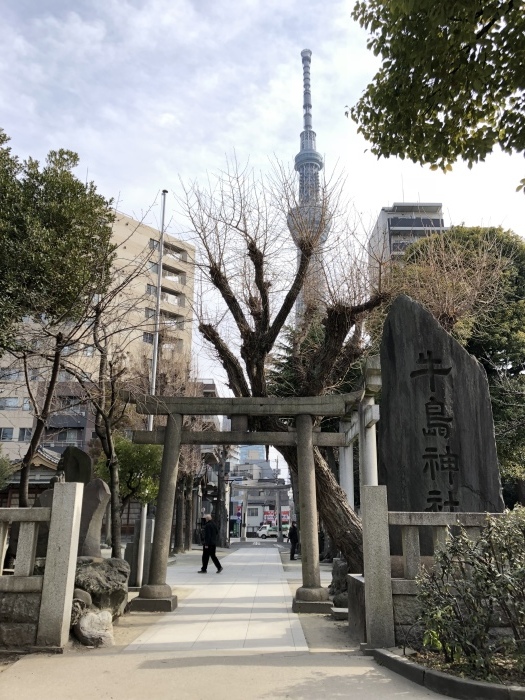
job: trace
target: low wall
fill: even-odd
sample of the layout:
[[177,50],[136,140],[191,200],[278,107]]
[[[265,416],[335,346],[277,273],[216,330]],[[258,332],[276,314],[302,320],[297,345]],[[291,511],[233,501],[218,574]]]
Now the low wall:
[[[391,579],[394,620],[394,626],[395,644],[404,644],[407,634],[411,633],[419,615],[419,606],[416,595],[416,586],[415,581],[400,579]],[[348,611],[349,633],[351,638],[359,642],[366,642],[365,580],[362,575],[349,574],[347,578],[348,592]]]
[[9,648],[26,648],[36,645],[37,633],[41,602],[41,593],[20,593],[0,592],[0,647]]
[[[14,570],[8,571],[0,570],[0,647],[6,649],[54,648],[64,646],[68,638],[74,585],[83,485],[75,483],[56,483],[54,490],[52,507],[22,508],[0,508],[0,561],[3,565],[7,542],[9,526],[13,523],[19,524],[18,546]],[[36,561],[35,555],[40,522],[49,524],[49,536],[44,568],[35,565]]]

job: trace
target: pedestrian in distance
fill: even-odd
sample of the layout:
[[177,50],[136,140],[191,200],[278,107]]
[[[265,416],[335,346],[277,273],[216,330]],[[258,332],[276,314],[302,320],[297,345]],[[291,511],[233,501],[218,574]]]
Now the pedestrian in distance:
[[298,542],[298,534],[297,525],[296,521],[292,521],[291,527],[289,528],[288,535],[288,539],[290,543],[290,560],[295,560],[295,555]]
[[217,527],[210,514],[206,514],[205,517],[206,522],[204,529],[204,540],[202,558],[202,568],[197,572],[200,574],[206,574],[210,557],[217,568],[217,573],[222,573],[223,568],[219,560],[216,555],[216,549],[219,532]]

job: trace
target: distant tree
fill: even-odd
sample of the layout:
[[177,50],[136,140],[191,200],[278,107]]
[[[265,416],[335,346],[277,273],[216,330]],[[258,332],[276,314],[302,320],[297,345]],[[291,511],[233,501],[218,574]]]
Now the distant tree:
[[525,152],[525,100],[523,70],[523,57],[525,53],[525,16],[523,0],[450,0],[446,2],[427,0],[366,0],[355,3],[352,17],[371,33],[367,47],[382,58],[382,65],[362,97],[350,111],[361,132],[372,144],[372,152],[379,156],[396,156],[447,170],[459,157],[470,164],[484,159],[498,145],[506,152]]
[[[136,444],[122,436],[117,434],[114,439],[114,448],[118,461],[120,494],[121,498],[121,514],[132,499],[144,504],[155,502],[158,492],[162,455],[162,449],[161,445],[143,444]],[[106,459],[104,455],[96,464],[97,473],[102,477],[109,480],[109,474]]]
[[3,455],[0,450],[0,490],[4,488],[9,482],[10,478],[13,474],[14,468],[12,464],[8,458]]

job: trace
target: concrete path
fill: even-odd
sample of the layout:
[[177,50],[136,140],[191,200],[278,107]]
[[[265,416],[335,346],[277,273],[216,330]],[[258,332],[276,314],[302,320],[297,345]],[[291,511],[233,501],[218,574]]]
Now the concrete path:
[[325,643],[318,630],[323,625],[331,631],[336,624],[322,616],[299,616],[291,612],[292,590],[300,584],[300,562],[283,568],[277,543],[261,546],[246,545],[222,557],[224,572],[217,575],[211,561],[207,575],[199,575],[200,559],[197,553],[179,556],[175,566],[169,567],[169,581],[181,595],[178,609],[173,613],[161,616],[150,626],[151,615],[135,613],[132,618],[140,620],[143,630],[129,645],[97,650],[71,649],[61,656],[35,655],[25,657],[0,673],[0,698],[23,700],[143,700],[191,700],[244,698],[242,700],[345,698],[364,700],[395,698],[410,700],[442,697],[411,683],[377,665],[371,658],[363,656],[347,642],[345,625],[341,625],[342,645]]

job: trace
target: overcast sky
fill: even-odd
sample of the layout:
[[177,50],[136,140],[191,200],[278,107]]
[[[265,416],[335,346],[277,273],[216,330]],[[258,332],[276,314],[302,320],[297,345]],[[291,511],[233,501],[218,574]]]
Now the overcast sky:
[[0,60],[0,124],[11,137],[14,153],[42,158],[49,149],[64,147],[77,151],[82,159],[79,174],[94,179],[102,193],[118,200],[121,211],[138,216],[147,209],[160,189],[176,190],[179,175],[196,178],[223,165],[225,156],[235,149],[240,160],[264,167],[272,154],[291,163],[298,150],[302,119],[302,69],[300,53],[304,47],[312,50],[313,115],[318,147],[329,169],[337,163],[348,172],[348,189],[365,222],[374,221],[380,208],[396,201],[442,201],[447,223],[500,224],[525,236],[524,197],[514,189],[525,173],[523,157],[497,154],[471,171],[462,164],[446,175],[397,160],[376,160],[356,131],[356,126],[344,116],[345,105],[355,103],[376,69],[376,60],[366,49],[366,35],[350,18],[353,0],[76,0],[20,0],[3,4],[2,50]]
[[[13,150],[19,155],[43,159],[48,150],[63,147],[77,151],[82,159],[78,174],[94,180],[103,194],[116,199],[120,210],[140,219],[163,187],[174,193],[179,178],[198,178],[221,167],[234,148],[241,163],[249,158],[253,166],[265,168],[271,155],[291,163],[299,148],[299,134],[302,128],[302,67],[300,53],[305,47],[312,50],[313,120],[318,149],[324,156],[328,171],[338,164],[347,173],[349,194],[366,227],[374,222],[381,207],[397,201],[443,202],[446,224],[501,225],[525,236],[524,196],[514,191],[525,172],[523,156],[496,154],[470,171],[460,163],[447,175],[395,159],[377,161],[344,113],[346,104],[354,104],[377,69],[377,61],[366,49],[366,35],[350,17],[353,0],[80,0],[19,0],[3,3],[0,66],[0,124],[11,137]],[[159,224],[159,205],[148,214],[147,223]],[[174,199],[169,195],[170,219]]]

